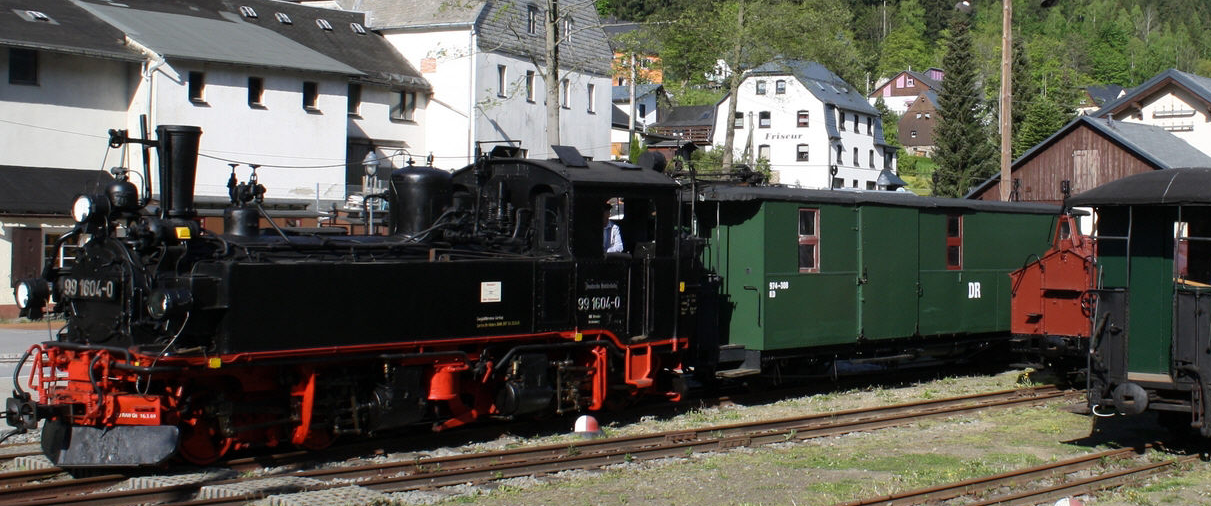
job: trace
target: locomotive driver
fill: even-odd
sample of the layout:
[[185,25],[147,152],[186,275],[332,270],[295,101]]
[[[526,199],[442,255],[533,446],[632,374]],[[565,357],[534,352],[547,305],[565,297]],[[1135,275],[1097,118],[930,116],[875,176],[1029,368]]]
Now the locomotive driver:
[[623,245],[619,226],[609,219],[612,207],[607,201],[603,208],[603,246],[605,253],[615,253],[623,251]]

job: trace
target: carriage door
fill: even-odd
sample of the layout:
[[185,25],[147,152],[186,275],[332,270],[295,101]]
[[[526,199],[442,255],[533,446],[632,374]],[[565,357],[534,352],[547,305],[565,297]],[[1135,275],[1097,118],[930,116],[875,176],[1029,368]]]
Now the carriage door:
[[858,335],[866,339],[882,339],[912,336],[916,331],[918,304],[918,250],[917,209],[868,206],[859,207],[859,263],[858,284],[859,324]]

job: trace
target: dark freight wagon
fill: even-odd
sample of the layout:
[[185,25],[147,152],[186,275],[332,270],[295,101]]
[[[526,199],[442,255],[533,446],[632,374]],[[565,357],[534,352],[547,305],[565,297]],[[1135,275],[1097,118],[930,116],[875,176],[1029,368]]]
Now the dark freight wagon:
[[1053,206],[1011,204],[921,197],[904,193],[864,192],[721,186],[702,191],[696,206],[700,236],[709,239],[702,262],[720,276],[720,376],[746,375],[763,367],[787,375],[844,374],[843,368],[858,364],[901,364],[960,359],[1006,337],[1009,329],[1009,273],[1048,248],[1059,210]]

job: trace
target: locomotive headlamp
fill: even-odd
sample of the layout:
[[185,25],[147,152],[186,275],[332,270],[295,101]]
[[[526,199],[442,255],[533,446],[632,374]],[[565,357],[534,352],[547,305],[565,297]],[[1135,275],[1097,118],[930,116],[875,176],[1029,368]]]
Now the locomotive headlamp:
[[162,319],[169,315],[179,312],[188,308],[192,302],[192,296],[188,289],[160,289],[152,292],[148,298],[147,307],[148,314],[153,318],[158,319]]
[[78,195],[72,204],[71,213],[74,220],[78,223],[103,220],[108,217],[109,205],[109,198],[103,195],[99,196],[95,195]]
[[31,316],[35,314],[40,315],[41,309],[45,306],[50,294],[50,290],[49,283],[41,279],[25,279],[18,282],[14,290],[16,303],[23,316]]

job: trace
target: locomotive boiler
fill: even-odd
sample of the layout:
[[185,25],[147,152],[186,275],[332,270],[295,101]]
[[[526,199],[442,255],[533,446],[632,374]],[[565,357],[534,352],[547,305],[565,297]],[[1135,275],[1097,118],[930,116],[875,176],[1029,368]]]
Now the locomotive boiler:
[[[290,444],[310,448],[323,447],[342,435],[366,435],[419,425],[442,430],[488,417],[509,418],[600,409],[608,403],[648,395],[676,399],[680,394],[681,359],[695,324],[696,265],[693,253],[674,230],[679,221],[678,184],[660,172],[624,163],[586,161],[571,148],[560,148],[561,160],[536,160],[488,155],[453,173],[426,167],[396,169],[383,196],[389,203],[389,235],[356,236],[327,230],[282,228],[272,222],[261,205],[266,189],[254,180],[239,183],[233,170],[221,234],[200,227],[193,196],[200,129],[188,126],[159,126],[155,139],[135,139],[113,132],[111,143],[150,143],[159,152],[159,211],[124,177],[71,203],[76,228],[59,240],[82,242],[72,266],[62,268],[50,257],[40,278],[20,281],[17,300],[25,316],[61,315],[67,322],[55,339],[32,347],[23,359],[17,389],[7,403],[7,421],[21,431],[43,424],[42,447],[52,462],[65,467],[156,465],[175,455],[198,464],[213,462],[236,448]],[[624,253],[604,253],[602,241],[603,207],[623,229]]]

